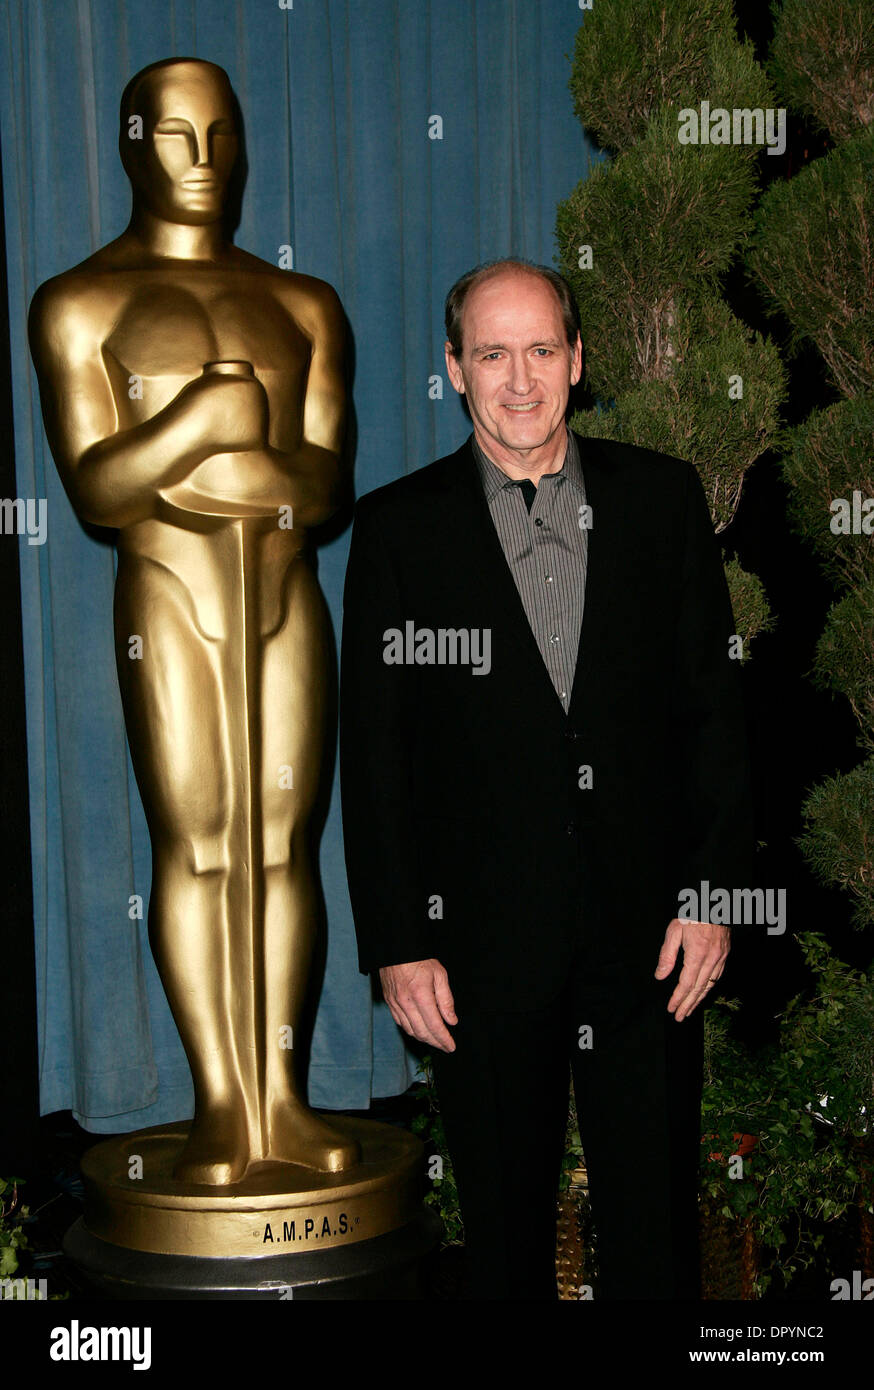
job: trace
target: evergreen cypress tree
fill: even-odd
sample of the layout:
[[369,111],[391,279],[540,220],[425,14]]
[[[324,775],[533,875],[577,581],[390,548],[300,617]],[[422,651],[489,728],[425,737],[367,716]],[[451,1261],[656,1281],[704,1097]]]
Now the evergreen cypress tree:
[[[577,34],[571,82],[577,116],[610,156],[594,167],[557,211],[560,264],[579,301],[594,408],[577,414],[572,423],[583,434],[627,441],[692,461],[700,471],[717,533],[727,528],[737,509],[746,472],[779,436],[779,407],[785,395],[785,375],[777,349],[735,318],[721,293],[720,278],[738,257],[750,233],[759,144],[684,142],[691,112],[698,113],[702,102],[727,111],[773,107],[770,85],[749,44],[737,39],[730,0],[673,0],[669,7],[646,0],[598,0]],[[747,654],[749,640],[770,623],[762,583],[732,559],[726,567],[737,629]]]
[[771,305],[790,323],[790,348],[811,342],[820,352],[837,399],[825,409],[814,411],[788,435],[782,466],[789,487],[792,523],[815,549],[828,576],[845,592],[831,609],[817,649],[813,677],[821,687],[846,695],[859,722],[859,744],[869,756],[858,767],[816,786],[804,806],[807,827],[801,847],[821,880],[843,886],[852,896],[854,923],[861,928],[874,922],[874,459],[874,11],[869,0],[843,0],[831,6],[810,6],[806,0],[787,0],[776,8],[770,70],[782,97],[829,135],[834,147],[786,182],[773,185],[762,198],[747,256],[748,267]]

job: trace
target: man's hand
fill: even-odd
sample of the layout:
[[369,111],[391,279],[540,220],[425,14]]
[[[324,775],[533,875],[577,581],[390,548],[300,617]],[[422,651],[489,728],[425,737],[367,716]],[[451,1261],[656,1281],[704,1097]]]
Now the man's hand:
[[438,960],[432,959],[384,967],[379,972],[384,998],[395,1021],[409,1036],[448,1052],[453,1052],[457,1046],[444,1023],[454,1024],[458,1023],[447,972]]
[[669,924],[660,953],[655,975],[657,979],[665,979],[674,968],[680,946],[683,950],[683,965],[678,981],[667,1006],[669,1012],[674,1012],[677,1022],[689,1016],[721,976],[730,947],[730,930],[724,926],[674,918]]

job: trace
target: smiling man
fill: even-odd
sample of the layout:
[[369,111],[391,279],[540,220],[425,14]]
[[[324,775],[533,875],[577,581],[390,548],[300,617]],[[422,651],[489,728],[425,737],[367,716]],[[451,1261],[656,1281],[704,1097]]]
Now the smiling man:
[[[520,271],[507,270],[480,278],[465,277],[449,294],[446,355],[448,373],[456,391],[467,396],[477,444],[509,478],[537,482],[543,474],[560,472],[568,445],[565,417],[570,386],[579,382],[582,369],[582,349],[571,303],[563,302],[552,280]],[[462,346],[461,314],[466,305],[468,341],[466,352]]]
[[[555,1299],[555,1202],[572,1074],[598,1237],[601,1298],[696,1298],[696,1199],[701,1073],[701,1003],[722,972],[730,944],[727,927],[677,919],[679,894],[688,882],[748,883],[751,840],[744,723],[735,665],[729,658],[732,612],[703,490],[692,466],[642,449],[576,436],[565,424],[569,393],[583,372],[578,314],[569,287],[554,270],[503,260],[465,274],[447,295],[445,359],[452,384],[467,399],[474,432],[457,452],[370,494],[358,503],[346,584],[341,683],[341,754],[346,854],[362,971],[378,970],[385,999],[398,1025],[432,1052],[439,1099],[465,1225],[465,1297]],[[458,664],[386,663],[383,634],[406,623],[491,632],[491,664],[487,679],[474,680]]]

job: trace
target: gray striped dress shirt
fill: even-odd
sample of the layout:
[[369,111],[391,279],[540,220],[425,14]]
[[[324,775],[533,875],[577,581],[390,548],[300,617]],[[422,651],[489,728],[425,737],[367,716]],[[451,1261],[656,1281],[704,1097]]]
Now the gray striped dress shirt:
[[560,472],[542,475],[529,513],[521,487],[484,454],[474,435],[471,442],[489,510],[532,631],[552,683],[566,712],[570,702],[583,615],[587,560],[588,529],[583,475],[574,434],[568,429],[566,455]]

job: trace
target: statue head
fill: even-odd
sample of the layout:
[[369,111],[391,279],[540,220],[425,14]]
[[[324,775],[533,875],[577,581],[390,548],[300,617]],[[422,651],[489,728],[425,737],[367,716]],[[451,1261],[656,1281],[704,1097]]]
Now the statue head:
[[152,64],[135,75],[127,85],[121,98],[119,148],[122,162],[131,181],[135,208],[142,207],[162,221],[199,226],[216,221],[222,217],[228,184],[237,157],[239,132],[234,99],[227,73],[217,65],[197,59],[173,58]]

